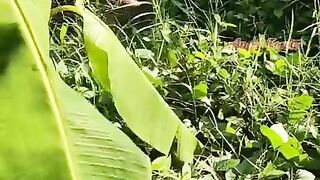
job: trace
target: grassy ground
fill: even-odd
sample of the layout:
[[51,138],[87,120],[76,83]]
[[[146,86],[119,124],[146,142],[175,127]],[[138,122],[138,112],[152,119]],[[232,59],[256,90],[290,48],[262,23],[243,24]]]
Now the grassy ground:
[[[208,5],[202,5],[196,1],[153,1],[154,12],[140,12],[139,17],[144,17],[142,24],[140,20],[119,24],[111,24],[115,31],[139,66],[184,123],[193,130],[203,145],[197,153],[194,164],[190,166],[183,166],[176,161],[172,153],[172,163],[159,163],[159,159],[155,161],[161,168],[155,166],[154,177],[156,179],[241,179],[298,179],[304,176],[319,176],[320,160],[319,124],[320,112],[320,61],[317,53],[309,54],[316,47],[317,35],[317,16],[315,16],[308,39],[303,50],[289,52],[281,51],[268,47],[263,47],[254,50],[236,49],[228,48],[225,42],[230,39],[220,34],[238,27],[228,22],[224,22],[222,15],[223,3],[219,1],[208,1]],[[160,155],[142,142],[129,131],[117,113],[108,94],[101,93],[91,76],[86,53],[83,48],[83,40],[81,35],[81,19],[65,17],[63,22],[51,21],[51,56],[55,63],[57,70],[65,81],[89,100],[110,120],[118,124],[152,159]],[[110,7],[93,0],[88,6],[103,17],[104,9]],[[284,32],[283,39],[289,39],[294,32],[294,28]],[[295,20],[289,21],[289,27],[293,27]],[[312,12],[317,15],[317,7]]]

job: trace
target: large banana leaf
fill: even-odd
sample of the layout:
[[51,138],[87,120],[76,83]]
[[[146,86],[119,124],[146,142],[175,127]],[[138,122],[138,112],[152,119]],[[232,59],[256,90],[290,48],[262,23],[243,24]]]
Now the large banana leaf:
[[92,64],[95,77],[100,83],[104,89],[111,92],[117,109],[119,113],[133,132],[138,135],[141,139],[145,141],[164,154],[168,154],[174,139],[176,136],[178,143],[178,154],[181,160],[191,162],[193,158],[193,152],[197,144],[196,138],[184,125],[170,108],[132,59],[110,28],[106,25],[97,17],[89,11],[84,11],[84,31],[85,43],[89,58]]
[[0,127],[0,180],[37,180],[41,179],[46,180],[100,180],[112,179],[127,180],[151,179],[150,161],[128,137],[106,119],[91,105],[83,98],[67,86],[57,75],[48,54],[49,48],[48,18],[50,9],[50,0],[0,0]]

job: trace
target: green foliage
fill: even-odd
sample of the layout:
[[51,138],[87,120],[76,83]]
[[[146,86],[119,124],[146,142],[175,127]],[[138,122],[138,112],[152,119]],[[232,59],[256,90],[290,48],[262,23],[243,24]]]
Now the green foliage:
[[[84,12],[84,28],[85,44],[90,46],[87,50],[89,58],[92,63],[94,74],[98,79],[105,91],[110,91],[117,110],[128,126],[135,134],[161,152],[167,155],[175,138],[177,139],[178,147],[178,156],[182,161],[193,162],[193,153],[197,144],[197,141],[193,134],[188,130],[157,92],[126,51],[109,27],[102,22],[93,14],[88,11]],[[106,70],[99,70],[104,66]],[[96,56],[97,52],[99,52],[99,56]]]
[[[114,125],[108,121],[90,104],[82,97],[65,84],[57,75],[51,60],[48,55],[49,49],[49,34],[47,24],[49,17],[50,1],[38,0],[37,6],[33,6],[33,1],[6,1],[0,0],[0,11],[7,15],[0,17],[0,27],[8,27],[12,29],[5,32],[8,37],[15,37],[16,44],[10,44],[10,51],[6,58],[1,58],[0,62],[7,62],[1,67],[0,80],[1,85],[0,90],[1,94],[0,109],[0,136],[2,140],[0,151],[0,179],[24,179],[28,180],[39,179],[67,179],[151,179],[151,165],[147,156],[122,132]],[[4,55],[2,47],[0,57]]]
[[[283,179],[319,176],[318,172],[320,161],[319,135],[320,73],[318,56],[310,57],[308,52],[314,47],[317,34],[317,23],[311,24],[313,20],[318,22],[318,7],[313,7],[315,2],[289,1],[213,1],[199,0],[191,1],[174,0],[170,1],[153,1],[155,18],[151,25],[139,29],[128,21],[123,30],[114,31],[125,47],[121,46],[112,33],[100,20],[94,18],[98,23],[92,21],[91,28],[85,27],[87,33],[86,46],[89,58],[83,50],[81,35],[76,38],[65,36],[63,58],[68,58],[75,51],[69,43],[75,41],[79,44],[76,48],[80,57],[71,56],[75,60],[81,60],[78,67],[87,67],[86,63],[90,61],[93,72],[80,68],[82,82],[73,83],[69,79],[69,84],[88,98],[107,117],[116,123],[153,159],[154,179]],[[259,33],[259,43],[266,45],[266,37],[273,37],[283,39],[294,38],[311,39],[306,51],[284,52],[264,46],[255,50],[231,49],[224,41],[238,37],[250,40]],[[73,77],[74,68],[68,60],[58,61],[61,76]],[[158,119],[171,110],[183,121],[183,126],[174,114],[174,121],[156,121],[161,126],[151,126],[150,119]],[[192,162],[190,152],[194,152],[194,133],[200,142],[201,151],[195,157],[193,164],[178,162],[177,157]],[[102,1],[91,1],[89,8],[96,12],[101,12]],[[159,136],[154,136],[152,141],[143,138],[152,133],[147,130],[146,126],[151,128]],[[157,117],[150,116],[151,112],[145,110],[154,106]],[[158,100],[147,101],[145,96],[150,94]],[[153,106],[160,98],[159,93],[166,102]],[[148,144],[163,152],[171,152],[164,155],[151,148]],[[99,86],[94,83],[86,84],[91,81],[91,74]],[[140,110],[136,103],[146,103]],[[138,121],[127,121],[138,116]],[[98,11],[91,7],[98,4]],[[96,13],[103,18],[105,14]],[[129,105],[131,110],[124,111]],[[293,20],[293,28],[291,29],[291,20]],[[314,33],[310,36],[312,28]],[[166,112],[162,111],[164,105]]]

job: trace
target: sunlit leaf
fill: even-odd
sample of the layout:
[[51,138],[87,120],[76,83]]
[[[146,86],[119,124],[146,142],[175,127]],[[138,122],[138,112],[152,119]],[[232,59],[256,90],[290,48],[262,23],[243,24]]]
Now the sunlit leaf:
[[242,48],[239,48],[238,51],[239,56],[243,58],[247,59],[251,57],[251,55],[250,51]]
[[[167,155],[175,138],[177,139],[178,145],[178,155],[181,160],[191,162],[193,158],[193,152],[197,144],[197,140],[191,131],[187,129],[170,108],[144,74],[138,67],[109,27],[93,14],[86,9],[84,16],[84,32],[85,42],[93,45],[95,48],[104,52],[108,58],[90,58],[90,54],[94,49],[88,50],[90,62],[108,61],[108,71],[104,72],[110,81],[110,90],[117,110],[128,126],[136,135],[159,151]],[[107,89],[108,85],[101,82],[103,88]],[[93,69],[98,68],[93,65]],[[92,63],[96,65],[101,63]]]
[[302,96],[298,96],[291,98],[288,102],[288,106],[290,110],[309,110],[307,109],[311,108],[313,101],[313,97],[306,95],[300,95]]
[[182,168],[182,175],[181,180],[190,180],[192,175],[191,167],[188,163],[184,163],[183,167]]
[[206,55],[203,53],[199,51],[196,51],[194,54],[195,57],[200,59],[201,60],[205,60],[206,59]]
[[296,138],[290,137],[287,143],[281,145],[278,149],[286,159],[291,159],[298,156],[302,154],[302,148],[299,142]]
[[273,130],[268,127],[269,126],[262,125],[260,128],[261,133],[269,139],[271,143],[273,148],[275,149],[284,143],[283,140],[280,135],[279,135]]
[[225,78],[225,79],[230,77],[230,75],[228,71],[226,69],[222,68],[220,69],[219,69],[218,73],[221,77]]
[[105,179],[151,179],[151,166],[148,158],[124,133],[108,121],[88,102],[64,83],[55,71],[53,64],[49,56],[49,38],[48,23],[50,8],[50,0],[35,0],[31,1],[19,0],[0,0],[0,12],[6,15],[0,17],[0,34],[8,38],[5,46],[0,45],[0,137],[1,141],[0,156],[0,179],[7,180],[14,180],[18,179],[29,180],[43,179],[47,180],[92,179],[100,180]]
[[156,171],[166,172],[170,170],[171,162],[171,156],[167,157],[168,156],[161,156],[152,161],[152,170],[158,170]]
[[286,69],[287,68],[287,64],[285,60],[283,59],[279,59],[274,63],[275,65],[275,70],[278,74],[282,74]]
[[279,124],[274,124],[269,128],[272,130],[276,133],[281,137],[283,143],[289,142],[288,141],[288,139],[289,137],[287,132],[284,128],[282,123],[277,123]]

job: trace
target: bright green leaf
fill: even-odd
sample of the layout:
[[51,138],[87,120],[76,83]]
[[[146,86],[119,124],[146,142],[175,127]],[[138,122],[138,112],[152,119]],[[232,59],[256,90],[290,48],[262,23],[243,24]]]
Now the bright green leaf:
[[207,96],[207,92],[208,88],[207,84],[202,82],[203,83],[201,83],[197,85],[193,88],[193,97],[196,99],[201,99]]
[[218,74],[225,79],[230,77],[230,75],[228,71],[226,69],[222,68],[220,70],[219,68]]
[[[128,126],[136,135],[159,151],[167,155],[175,138],[177,139],[178,145],[178,152],[179,156],[182,161],[192,161],[193,157],[193,152],[197,144],[197,140],[190,130],[188,130],[170,108],[130,56],[110,28],[92,13],[86,10],[84,16],[84,30],[85,40],[94,45],[96,49],[100,49],[104,51],[108,58],[107,59],[89,58],[90,62],[95,61],[108,61],[108,67],[107,76],[110,81],[110,90],[117,110]],[[109,85],[100,82],[105,90]],[[93,65],[93,69],[98,68]],[[88,54],[92,53],[90,50]]]
[[275,65],[275,70],[278,74],[282,74],[286,69],[287,67],[287,62],[283,59],[279,59],[274,63]]
[[281,145],[278,149],[286,159],[291,159],[300,155],[301,155],[303,150],[299,142],[296,138],[290,137],[287,143]]
[[273,130],[268,127],[269,126],[262,125],[260,128],[261,133],[269,139],[271,143],[273,148],[275,149],[277,148],[284,143],[280,135],[279,135]]
[[238,48],[238,53],[240,57],[247,59],[251,57],[251,55],[250,51],[242,48],[240,48],[239,50]]
[[48,23],[51,4],[49,0],[35,0],[31,1],[19,0],[0,0],[0,12],[6,15],[0,17],[0,36],[6,39],[5,44],[0,40],[0,128],[1,147],[0,152],[0,179],[7,180],[14,180],[18,179],[29,180],[43,179],[47,180],[92,179],[98,180],[105,179],[151,179],[151,168],[148,157],[120,130],[104,118],[89,102],[79,95],[64,83],[55,71],[53,64],[49,56],[49,38]]
[[279,124],[274,124],[269,128],[272,130],[276,133],[281,137],[283,143],[289,142],[288,141],[289,137],[288,134],[284,128],[282,123],[277,123]]
[[167,157],[168,156],[161,156],[152,161],[152,170],[155,170],[163,172],[168,172],[170,170],[171,162],[171,156]]
[[201,60],[205,60],[206,59],[206,55],[203,53],[199,51],[195,51],[197,52],[194,52],[194,56],[199,59]]
[[291,110],[309,110],[307,109],[311,108],[313,101],[313,97],[306,95],[300,95],[302,96],[298,96],[291,98],[288,102],[288,108]]
[[166,42],[171,43],[172,39],[171,41],[171,34],[172,32],[170,28],[170,24],[166,23],[164,23],[163,28],[161,32],[163,37],[166,41]]

